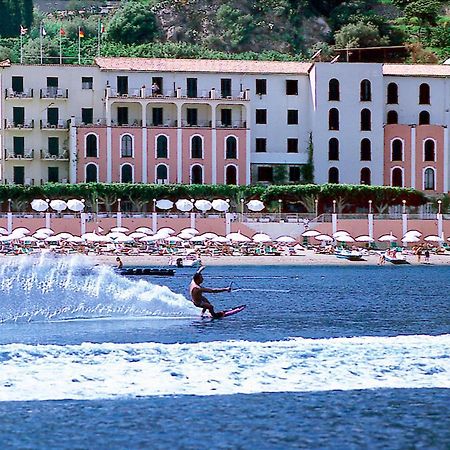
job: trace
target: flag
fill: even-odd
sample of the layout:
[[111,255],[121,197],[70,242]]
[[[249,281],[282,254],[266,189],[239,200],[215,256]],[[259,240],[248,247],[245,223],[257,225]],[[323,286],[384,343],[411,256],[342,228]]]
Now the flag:
[[105,32],[105,28],[104,24],[100,24],[100,33],[104,33]]
[[27,34],[28,30],[28,28],[26,28],[21,25],[20,26],[20,35],[23,36],[26,34]]
[[79,38],[84,38],[85,36],[84,31],[80,26],[79,31]]
[[47,34],[47,33],[44,27],[42,25],[41,30],[41,36],[45,37]]
[[65,30],[61,27],[60,30],[60,36],[65,36],[66,34]]

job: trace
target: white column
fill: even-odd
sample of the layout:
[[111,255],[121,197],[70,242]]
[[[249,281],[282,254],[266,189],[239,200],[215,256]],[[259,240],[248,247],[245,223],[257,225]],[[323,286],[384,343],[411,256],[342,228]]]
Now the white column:
[[73,115],[70,120],[69,131],[69,183],[73,184],[77,183],[77,132],[75,119]]
[[81,235],[85,234],[86,232],[86,213],[82,212],[81,211],[80,218],[80,229]]
[[11,212],[8,212],[7,215],[7,225],[8,233],[10,234],[12,233],[13,225],[13,216]]
[[448,184],[449,178],[449,145],[448,138],[449,140],[448,129],[446,125],[444,128],[444,145],[443,166],[443,187],[442,191],[447,194],[449,187],[449,182]]
[[156,233],[157,229],[157,225],[158,221],[157,218],[157,214],[158,213],[154,212],[152,214],[152,230]]
[[437,215],[437,235],[442,238],[443,238],[443,214],[439,213]]
[[247,104],[246,107],[246,169],[245,184],[249,185],[251,181],[251,166],[250,162],[251,152],[251,117],[250,104]]
[[107,129],[107,134],[106,145],[107,143],[106,154],[107,174],[107,178],[106,182],[111,183],[112,181],[112,130],[110,126],[108,126]]
[[226,213],[225,216],[225,233],[226,235],[230,234],[231,230],[231,215],[230,213]]
[[373,229],[374,221],[373,223],[374,217],[375,216],[371,213],[369,214],[368,215],[368,233],[369,237],[373,238]]
[[191,228],[195,228],[196,222],[196,213],[190,213],[190,226]]
[[216,118],[216,106],[211,104],[211,117],[212,125],[211,148],[211,163],[212,167],[211,168],[212,178],[211,180],[212,184],[217,184],[217,141]]
[[[411,187],[414,188],[416,187],[416,130],[415,126],[412,126],[411,129]],[[406,187],[406,182],[405,185]]]
[[148,162],[147,155],[147,126],[146,109],[147,105],[142,105],[142,183],[148,183],[147,170],[147,166]]
[[122,225],[122,214],[121,212],[117,212],[116,219],[116,225],[117,227],[121,227]]
[[408,230],[408,215],[405,213],[403,213],[402,216],[402,230],[403,236],[405,235]]
[[[182,153],[182,105],[177,103],[177,183],[182,183],[182,172],[183,174],[182,166],[183,162]],[[186,179],[186,184],[188,181]]]
[[51,228],[51,214],[47,212],[45,214],[45,228]]
[[333,234],[336,233],[337,229],[337,215],[338,214],[334,213],[332,215],[332,232]]

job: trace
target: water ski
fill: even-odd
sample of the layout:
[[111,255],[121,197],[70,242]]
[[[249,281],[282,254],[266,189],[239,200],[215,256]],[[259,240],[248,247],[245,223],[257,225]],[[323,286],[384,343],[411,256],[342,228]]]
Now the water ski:
[[221,316],[216,318],[222,318],[230,316],[238,313],[242,311],[246,308],[246,305],[240,305],[233,308],[223,311],[219,312],[221,313]]

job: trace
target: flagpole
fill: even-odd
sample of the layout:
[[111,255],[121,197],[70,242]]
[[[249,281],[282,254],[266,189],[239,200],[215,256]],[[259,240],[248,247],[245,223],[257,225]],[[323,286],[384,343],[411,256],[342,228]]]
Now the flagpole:
[[40,63],[42,66],[43,62],[43,27],[41,22],[40,29]]
[[78,27],[78,64],[81,65],[81,38],[80,33],[81,27]]
[[20,63],[23,64],[23,37],[22,30],[21,28],[20,37]]
[[101,50],[101,22],[99,18],[98,23],[98,43],[97,56],[100,56]]
[[62,65],[62,30],[62,26],[60,22],[59,38],[59,42],[60,58],[60,65]]

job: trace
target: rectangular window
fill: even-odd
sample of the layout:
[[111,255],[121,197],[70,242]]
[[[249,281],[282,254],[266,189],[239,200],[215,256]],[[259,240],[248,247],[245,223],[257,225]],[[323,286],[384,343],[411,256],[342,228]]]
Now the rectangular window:
[[24,107],[13,107],[13,122],[15,126],[22,126],[24,125],[24,121],[25,111]]
[[297,125],[299,122],[298,115],[299,117],[298,110],[288,110],[287,115],[287,124],[290,125]]
[[152,108],[152,122],[153,126],[159,126],[163,125],[163,108],[159,107],[154,107],[156,108]]
[[48,152],[50,156],[58,156],[59,154],[59,138],[57,137],[49,137],[48,140]]
[[13,136],[13,148],[14,156],[24,156],[24,137]]
[[82,122],[85,124],[93,124],[93,108],[82,108],[81,112],[82,116]]
[[17,93],[23,93],[24,90],[23,77],[19,76],[13,76],[12,79],[12,90]]
[[298,139],[296,138],[288,138],[287,141],[287,152],[290,153],[298,153]]
[[198,112],[197,108],[187,108],[187,122],[188,126],[197,126],[198,122]]
[[126,76],[117,76],[117,91],[118,95],[128,95],[128,77]]
[[256,138],[255,144],[255,151],[258,152],[266,152],[267,150],[267,139],[265,138]]
[[82,89],[85,90],[89,90],[93,89],[93,77],[82,77]]
[[47,77],[47,88],[58,88],[58,77]]
[[128,107],[118,107],[117,110],[117,121],[119,126],[126,125],[128,125],[129,121],[128,120]]
[[230,79],[221,79],[221,94],[222,98],[227,98],[232,96],[232,80]]
[[265,79],[256,79],[256,94],[259,95],[266,95],[267,93],[267,80]]
[[221,112],[221,123],[223,127],[231,127],[232,123],[232,110],[227,108],[228,109],[222,109]]
[[197,92],[197,78],[187,78],[187,97],[191,98],[195,98],[198,97]]
[[58,183],[57,182],[59,181],[59,168],[57,167],[48,167],[48,182]]
[[273,168],[271,167],[258,167],[257,175],[258,179],[258,181],[263,182],[272,182],[273,180]]
[[289,181],[292,182],[300,182],[301,172],[300,167],[296,166],[293,166],[289,167]]
[[256,109],[256,124],[267,124],[267,110],[265,109]]
[[163,77],[152,77],[152,93],[156,95],[164,93],[163,92]]
[[25,176],[24,178],[25,173],[24,168],[23,166],[14,166],[13,169],[13,180],[15,184],[19,184],[23,185],[25,181]]
[[53,127],[57,127],[59,118],[59,109],[57,108],[52,107],[50,108],[51,107],[47,108],[47,122],[49,126]]
[[298,95],[298,81],[296,80],[286,80],[286,95]]

